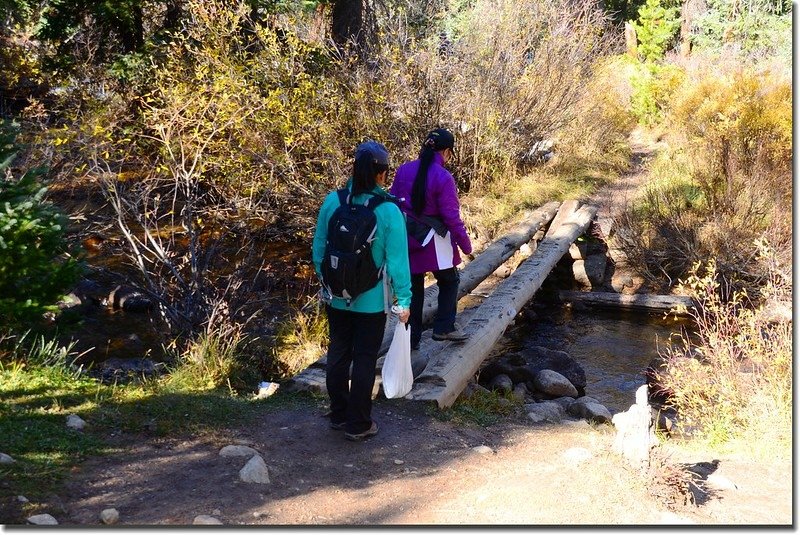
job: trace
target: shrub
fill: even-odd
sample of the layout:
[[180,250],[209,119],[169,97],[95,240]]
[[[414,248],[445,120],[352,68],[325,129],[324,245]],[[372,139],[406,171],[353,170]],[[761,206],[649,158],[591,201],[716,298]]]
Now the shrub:
[[641,125],[652,126],[661,123],[669,109],[671,98],[684,81],[686,76],[684,70],[680,67],[671,63],[659,64],[647,62],[643,64],[639,64],[632,74],[631,81],[633,91],[631,95],[631,111]]
[[[724,278],[720,277],[713,262],[709,262],[704,270],[696,267],[685,282],[686,292],[697,300],[699,306],[691,314],[697,324],[693,331],[684,335],[684,345],[665,354],[667,365],[659,380],[673,394],[672,403],[678,411],[681,428],[688,434],[716,446],[738,443],[757,454],[772,458],[776,455],[787,456],[791,450],[792,418],[792,341],[791,322],[772,323],[764,320],[763,305],[755,307],[746,293],[731,291]],[[773,271],[770,275],[771,283],[759,298],[765,301],[775,297],[790,300],[791,286]],[[765,244],[760,242],[761,253],[771,254]]]
[[40,181],[44,169],[31,169],[26,171],[17,179],[13,178],[11,165],[16,155],[16,149],[13,144],[14,135],[10,133],[0,134],[0,172],[6,176],[0,176],[0,326],[15,326],[40,320],[44,312],[57,310],[56,303],[79,277],[81,266],[77,259],[69,256],[66,242],[64,238],[66,219],[53,205],[45,201],[46,187]]
[[662,59],[668,47],[674,39],[677,31],[680,26],[679,8],[665,5],[666,0],[649,0],[638,10],[638,18],[634,25],[639,43],[638,52],[646,62],[652,62]]
[[765,281],[764,274],[754,259],[753,240],[767,235],[787,265],[791,254],[791,230],[785,214],[791,212],[791,85],[782,78],[745,69],[713,73],[710,65],[701,72],[690,72],[671,100],[666,123],[671,126],[670,146],[650,164],[650,179],[647,191],[623,218],[618,239],[639,271],[659,286],[671,287],[695,261],[715,259],[719,270],[738,289],[748,289],[752,295]]

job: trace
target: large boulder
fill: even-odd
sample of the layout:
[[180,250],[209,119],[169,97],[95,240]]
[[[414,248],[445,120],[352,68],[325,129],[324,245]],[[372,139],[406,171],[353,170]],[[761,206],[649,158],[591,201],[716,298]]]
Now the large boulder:
[[578,397],[578,392],[574,385],[564,376],[552,370],[545,369],[540,371],[534,379],[533,384],[537,391],[556,397],[562,397],[566,396],[573,397]]
[[[520,381],[529,382],[533,382],[540,371],[547,369],[557,372],[566,378],[578,391],[578,395],[585,394],[586,380],[585,370],[570,355],[563,351],[554,350],[539,346],[535,346],[530,349],[526,355],[528,364],[513,371],[520,371],[524,377]],[[508,375],[514,380],[514,375]]]

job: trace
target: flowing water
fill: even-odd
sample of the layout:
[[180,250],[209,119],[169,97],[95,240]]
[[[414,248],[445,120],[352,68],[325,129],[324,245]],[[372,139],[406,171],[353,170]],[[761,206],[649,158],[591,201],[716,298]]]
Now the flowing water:
[[627,410],[635,401],[635,391],[646,381],[643,374],[649,363],[671,344],[679,343],[678,334],[688,324],[686,320],[664,319],[662,315],[633,312],[598,310],[577,311],[566,305],[552,305],[546,308],[539,306],[535,309],[538,317],[534,322],[525,322],[524,328],[517,328],[512,336],[514,345],[524,354],[527,347],[539,346],[565,351],[584,368],[587,380],[586,395],[593,397],[608,407],[612,413]]

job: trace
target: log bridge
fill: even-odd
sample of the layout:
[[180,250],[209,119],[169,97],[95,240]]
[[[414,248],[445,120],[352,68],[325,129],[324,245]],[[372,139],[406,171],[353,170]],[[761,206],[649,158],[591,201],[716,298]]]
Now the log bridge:
[[[596,207],[570,200],[563,203],[552,202],[524,214],[519,223],[506,234],[491,244],[462,269],[458,294],[459,300],[469,294],[477,294],[485,299],[478,306],[462,310],[459,314],[459,322],[469,337],[465,342],[451,343],[434,342],[430,337],[430,330],[424,333],[418,353],[412,362],[415,376],[414,386],[406,398],[411,400],[434,402],[441,408],[450,407],[476,373],[495,345],[520,311],[539,289],[549,274],[577,238],[586,232],[597,213]],[[307,390],[324,393],[326,356],[322,357],[286,383],[285,387],[290,390]],[[373,394],[377,395],[380,389],[380,374],[385,353],[389,347],[397,319],[395,315],[389,315],[376,369],[376,386]],[[423,309],[423,323],[427,325],[433,318],[437,309],[438,288],[434,284],[426,288]],[[483,294],[474,290],[504,264],[519,263],[509,277],[496,284],[487,284]],[[520,261],[525,255],[520,249],[532,250],[527,257]]]

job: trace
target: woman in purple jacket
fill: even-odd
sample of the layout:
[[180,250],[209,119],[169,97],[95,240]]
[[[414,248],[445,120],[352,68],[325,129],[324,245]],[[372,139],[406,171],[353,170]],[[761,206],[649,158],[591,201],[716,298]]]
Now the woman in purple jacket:
[[424,295],[424,279],[427,272],[432,272],[437,281],[438,289],[438,308],[434,321],[432,339],[439,341],[463,341],[468,337],[455,322],[459,276],[456,266],[461,262],[458,249],[467,254],[471,254],[472,246],[464,224],[460,216],[460,207],[454,178],[444,167],[453,156],[454,140],[453,134],[445,129],[434,129],[425,139],[418,159],[404,164],[398,168],[390,192],[400,199],[400,206],[407,219],[410,267],[411,271],[412,297],[410,309],[411,349],[418,349],[422,332],[422,314]]

